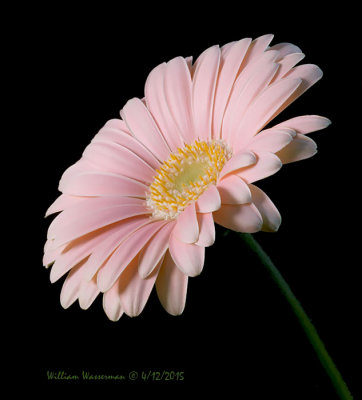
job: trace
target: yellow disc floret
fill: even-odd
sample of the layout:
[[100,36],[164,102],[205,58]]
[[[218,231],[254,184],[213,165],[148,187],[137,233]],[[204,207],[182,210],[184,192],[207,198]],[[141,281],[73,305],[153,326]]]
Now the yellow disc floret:
[[225,164],[231,157],[231,152],[227,145],[221,140],[213,140],[209,142],[201,141],[196,140],[193,145],[186,145],[182,148],[180,148],[168,158],[156,172],[154,180],[150,186],[147,196],[147,205],[152,211],[152,216],[156,219],[174,219],[191,203],[196,201],[205,190],[212,184],[216,184],[220,172]]

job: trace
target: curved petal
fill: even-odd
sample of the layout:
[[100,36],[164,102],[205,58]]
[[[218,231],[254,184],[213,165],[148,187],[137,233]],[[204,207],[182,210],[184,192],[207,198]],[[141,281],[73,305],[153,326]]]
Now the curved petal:
[[281,223],[281,216],[277,208],[266,194],[259,188],[254,185],[250,184],[249,186],[252,196],[252,200],[255,205],[260,213],[263,219],[263,225],[261,230],[268,232],[275,232],[278,230]]
[[218,74],[220,59],[220,51],[219,46],[213,46],[206,50],[199,56],[192,83],[192,101],[195,135],[203,140],[211,139],[211,128],[216,81]]
[[254,204],[245,204],[241,205],[225,205],[219,210],[213,213],[214,218],[215,222],[224,227],[238,232],[253,233],[261,230],[263,223],[262,217],[258,210]]
[[254,136],[246,148],[254,153],[265,152],[275,153],[280,150],[291,142],[296,133],[290,129],[274,128],[264,130]]
[[163,161],[167,159],[170,153],[170,149],[159,130],[153,118],[144,104],[139,98],[133,98],[127,102],[121,111],[122,118],[124,119],[132,134],[143,144],[161,161]]
[[105,292],[111,288],[115,282],[149,240],[165,223],[165,221],[155,221],[142,227],[136,231],[124,241],[121,244],[113,253],[103,267],[98,271],[97,284],[101,291]]
[[75,267],[69,272],[63,284],[60,296],[60,302],[63,308],[67,308],[75,302],[79,296],[79,292],[81,283],[83,276],[83,268],[87,260],[83,260]]
[[199,226],[200,231],[198,240],[195,244],[199,246],[206,247],[208,247],[214,244],[215,240],[215,227],[212,213],[198,213],[197,218]]
[[251,202],[251,194],[248,186],[239,176],[235,175],[229,175],[218,183],[217,187],[219,191],[221,199],[222,204],[243,204]]
[[61,183],[60,190],[64,193],[74,196],[121,196],[123,197],[132,196],[144,198],[149,187],[143,183],[124,176],[105,172],[83,172]]
[[271,81],[271,83],[272,83],[281,79],[299,62],[303,59],[304,59],[305,55],[302,53],[292,53],[294,54],[289,54],[286,56],[282,58],[277,60],[278,63],[280,67]]
[[211,185],[199,198],[196,203],[196,211],[200,213],[207,213],[212,212],[218,210],[221,206],[221,201],[219,193],[216,187],[217,186]]
[[251,38],[246,38],[237,42],[229,43],[228,47],[223,46],[221,50],[220,69],[215,92],[215,100],[213,120],[213,138],[218,139],[221,137],[221,130],[222,122],[227,104],[240,66],[251,42]]
[[199,228],[197,220],[196,213],[195,205],[196,204],[192,203],[178,216],[176,225],[173,234],[180,240],[185,243],[194,243],[198,240],[199,234]]
[[48,209],[46,212],[45,217],[49,216],[50,215],[64,210],[74,205],[76,205],[80,202],[85,200],[85,198],[81,197],[70,196],[65,194],[62,194],[56,199]]
[[119,281],[119,291],[120,301],[122,308],[127,315],[131,317],[137,316],[143,311],[155,283],[162,260],[159,264],[147,278],[141,278],[138,272],[138,259],[136,257],[123,272]]
[[162,305],[169,314],[174,315],[181,315],[185,306],[186,300],[188,281],[188,277],[178,269],[169,252],[167,252],[157,278],[156,283],[156,289],[158,297]]
[[152,237],[150,241],[141,251],[138,258],[138,271],[141,277],[141,278],[145,278],[151,274],[154,269],[160,261],[164,255],[168,248],[171,233],[175,226],[175,222],[170,222],[163,227]]
[[96,298],[100,292],[100,291],[97,285],[96,278],[95,276],[91,281],[89,281],[83,280],[81,283],[79,293],[79,304],[81,308],[85,310],[89,308]]
[[306,136],[301,134],[297,134],[293,141],[276,154],[279,158],[283,164],[294,162],[306,159],[311,157],[317,153],[317,146],[315,142],[310,138]]
[[281,161],[277,156],[272,153],[264,152],[260,152],[256,155],[258,156],[258,161],[253,165],[249,167],[245,168],[237,174],[247,183],[251,183],[256,181],[267,177],[279,171],[282,166],[283,165]]
[[103,308],[107,316],[110,320],[115,322],[118,321],[124,312],[121,306],[119,295],[119,281],[117,280],[112,287],[112,288],[103,294]]
[[189,244],[182,242],[175,237],[175,235],[171,235],[169,247],[169,250],[173,260],[179,269],[184,273],[189,276],[193,277],[199,275],[202,271],[204,264],[205,248],[194,244]]
[[83,156],[95,165],[100,170],[112,173],[118,174],[150,184],[155,176],[155,170],[133,152],[124,147],[120,146],[115,143],[101,142],[92,142],[84,151]]
[[280,53],[280,57],[283,58],[293,53],[302,53],[302,50],[297,46],[293,44],[285,42],[283,42],[274,45],[270,47],[270,50],[276,50]]
[[247,151],[241,151],[241,152],[234,154],[231,159],[227,162],[220,173],[220,179],[230,173],[249,166],[255,164],[257,161],[257,159],[253,152]]
[[[176,151],[178,148],[183,147],[183,142],[181,134],[170,111],[165,93],[165,82],[166,63],[162,63],[151,71],[151,72],[147,78],[145,86],[145,98],[147,106],[154,118],[168,145],[172,151]],[[173,78],[177,80],[177,77]]]
[[195,140],[192,116],[191,100],[192,92],[192,83],[189,69],[184,58],[180,57],[177,57],[167,63],[165,69],[164,88],[167,101],[168,107],[181,135],[186,143],[190,144]]
[[305,115],[303,116],[299,116],[285,121],[275,126],[274,128],[290,128],[294,130],[300,134],[306,134],[323,129],[327,127],[331,124],[331,121],[327,118],[316,115]]

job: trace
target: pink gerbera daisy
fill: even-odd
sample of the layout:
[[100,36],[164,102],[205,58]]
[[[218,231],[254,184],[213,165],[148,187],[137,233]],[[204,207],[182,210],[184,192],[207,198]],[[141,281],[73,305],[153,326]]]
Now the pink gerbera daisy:
[[44,266],[53,264],[50,275],[52,283],[67,274],[61,293],[61,304],[65,309],[78,299],[81,308],[87,309],[99,294],[103,292],[103,307],[108,317],[116,322],[123,313],[134,317],[141,313],[155,285],[162,306],[172,315],[182,314],[185,306],[188,278],[201,274],[204,264],[205,247],[211,246],[216,238],[214,222],[238,232],[277,231],[281,221],[279,212],[268,196],[253,183],[277,172],[283,164],[311,157],[316,153],[316,143],[304,134],[329,126],[329,119],[314,115],[299,116],[265,129],[267,124],[322,76],[321,70],[313,64],[295,66],[305,56],[297,46],[287,43],[269,46],[273,36],[266,35],[253,40],[248,38],[205,50],[193,64],[191,58],[177,57],[154,68],[146,79],[144,99],[133,98],[121,109],[121,118],[108,121],[86,148],[80,160],[66,170],[61,179],[59,189],[62,193],[49,209],[47,215],[60,211],[49,227],[44,257]]

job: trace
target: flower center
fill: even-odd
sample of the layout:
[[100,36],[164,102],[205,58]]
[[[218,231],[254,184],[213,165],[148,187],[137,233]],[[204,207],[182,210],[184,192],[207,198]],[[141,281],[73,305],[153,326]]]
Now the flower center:
[[219,140],[213,140],[209,142],[201,141],[197,141],[192,144],[179,149],[168,158],[156,172],[157,174],[149,188],[149,192],[146,197],[148,206],[152,211],[152,216],[157,219],[174,219],[191,203],[196,201],[205,190],[212,184],[216,184],[220,172],[225,164],[231,157],[231,151],[223,141]]

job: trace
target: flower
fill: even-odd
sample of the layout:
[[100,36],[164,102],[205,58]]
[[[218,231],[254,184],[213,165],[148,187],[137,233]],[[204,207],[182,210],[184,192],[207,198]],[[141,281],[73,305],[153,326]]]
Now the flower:
[[317,66],[309,64],[295,66],[305,56],[297,46],[287,43],[269,46],[273,36],[265,35],[253,40],[247,38],[222,46],[213,46],[204,51],[193,64],[191,58],[177,57],[154,68],[145,82],[145,98],[129,100],[121,111],[121,118],[108,121],[86,148],[80,160],[65,171],[58,187],[62,193],[47,211],[47,215],[58,213],[49,227],[44,257],[44,266],[52,265],[50,276],[53,283],[67,273],[61,292],[61,304],[65,309],[78,299],[81,308],[87,309],[99,294],[103,292],[103,307],[108,317],[116,322],[123,313],[134,317],[141,313],[154,286],[163,307],[172,315],[182,314],[185,306],[188,278],[200,275],[204,265],[205,247],[211,246],[215,239],[215,223],[239,232],[276,231],[281,223],[280,214],[270,198],[253,183],[276,173],[283,164],[308,158],[316,154],[316,143],[305,134],[327,127],[331,121],[315,115],[299,116],[265,129],[270,121],[322,77],[322,72]]

